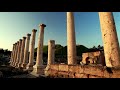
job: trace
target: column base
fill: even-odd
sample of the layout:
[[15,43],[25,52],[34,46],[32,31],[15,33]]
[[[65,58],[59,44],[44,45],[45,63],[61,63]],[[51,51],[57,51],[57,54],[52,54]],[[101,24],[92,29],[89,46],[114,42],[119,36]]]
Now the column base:
[[39,77],[39,76],[44,74],[44,70],[46,66],[47,65],[38,66],[34,65],[36,66],[33,66],[33,71],[30,73],[33,75]]
[[32,71],[33,71],[33,64],[28,64],[26,67],[27,70]]
[[20,62],[18,65],[19,69],[20,68],[22,64]]
[[22,68],[25,69],[26,69],[27,64],[25,62],[23,65],[22,63]]
[[44,72],[45,76],[49,76],[49,71],[48,70],[50,69],[50,65],[46,65],[48,66],[44,69]]
[[18,63],[15,63],[15,67],[17,68],[18,67]]

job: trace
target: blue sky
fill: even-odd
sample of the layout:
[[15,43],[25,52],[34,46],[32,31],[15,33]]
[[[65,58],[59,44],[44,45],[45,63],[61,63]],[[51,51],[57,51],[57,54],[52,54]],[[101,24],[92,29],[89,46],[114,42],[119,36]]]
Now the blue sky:
[[[45,28],[44,37],[44,45],[47,45],[49,40],[55,40],[56,45],[57,44],[60,44],[64,46],[68,43],[66,43],[67,39],[66,24],[66,12],[0,12],[0,48],[12,50],[12,45],[20,39],[22,39],[22,37],[27,35],[27,33],[32,33],[32,29],[37,29],[35,47],[37,47],[38,43],[38,37],[39,29],[38,25],[42,23],[46,24],[48,26]],[[101,30],[100,29],[99,17],[97,12],[74,12],[75,25],[76,39],[76,44],[80,44],[85,46],[89,48],[90,47],[101,45],[103,45],[102,42]],[[118,12],[113,12],[116,25],[116,28],[118,36],[119,41],[120,43],[120,13]]]

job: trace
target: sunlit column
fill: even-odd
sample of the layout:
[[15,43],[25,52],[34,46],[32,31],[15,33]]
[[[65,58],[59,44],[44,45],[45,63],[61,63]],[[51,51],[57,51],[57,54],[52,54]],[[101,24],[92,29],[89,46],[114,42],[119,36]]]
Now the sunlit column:
[[18,50],[17,54],[17,58],[15,66],[18,67],[18,64],[20,59],[20,55],[21,49],[22,39],[20,39],[19,42]]
[[44,34],[44,28],[47,26],[44,24],[42,24],[38,27],[40,27],[39,37],[38,38],[38,42],[37,55],[36,63],[33,67],[33,72],[31,73],[37,75],[38,73],[38,75],[42,73],[43,73],[43,67],[44,69],[43,60],[43,48]]
[[102,36],[104,47],[105,60],[107,68],[108,67],[115,67],[120,65],[120,55],[119,44],[117,35],[116,28],[113,15],[112,12],[99,12],[99,16],[101,28]]
[[22,42],[20,55],[20,60],[18,66],[18,67],[22,67],[21,66],[23,62],[24,54],[25,43],[26,37],[23,37]]
[[49,65],[54,64],[55,52],[55,41],[54,40],[50,40],[48,43],[48,63],[47,64]]
[[17,41],[16,48],[15,49],[15,53],[13,66],[15,67],[16,62],[17,58],[18,49],[19,43],[19,41]]
[[77,63],[76,56],[76,44],[75,31],[74,21],[74,17],[73,12],[67,12],[67,54],[68,64],[76,64]]
[[31,34],[27,34],[25,45],[24,54],[23,62],[22,66],[25,70],[26,68],[27,63],[28,65],[29,56],[28,58],[29,50],[29,46],[30,38]]
[[13,60],[11,64],[11,66],[13,66],[15,61],[15,57],[17,44],[16,42],[14,46],[13,56]]
[[29,62],[27,66],[28,71],[29,70],[33,70],[34,60],[34,53],[35,43],[35,39],[37,30],[35,29],[32,30],[31,40],[30,49]]

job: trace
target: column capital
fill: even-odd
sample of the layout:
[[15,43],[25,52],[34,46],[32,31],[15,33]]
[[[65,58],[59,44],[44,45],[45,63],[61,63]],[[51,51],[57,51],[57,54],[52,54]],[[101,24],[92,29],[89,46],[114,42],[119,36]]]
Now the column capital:
[[44,24],[40,24],[39,27],[46,27],[46,25]]
[[32,35],[28,33],[27,36],[31,36]]
[[26,39],[26,37],[23,37],[23,39]]
[[49,40],[49,42],[54,43],[56,41],[54,40]]
[[37,30],[35,29],[33,29],[32,32],[37,32]]
[[22,39],[19,39],[19,41],[22,41]]

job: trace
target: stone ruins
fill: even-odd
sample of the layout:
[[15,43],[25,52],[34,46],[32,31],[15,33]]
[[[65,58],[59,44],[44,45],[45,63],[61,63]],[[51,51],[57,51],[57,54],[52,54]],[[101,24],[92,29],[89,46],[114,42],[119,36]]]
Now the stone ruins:
[[[43,65],[43,52],[44,34],[44,30],[46,26],[45,24],[40,24],[39,27],[40,28],[38,40],[38,44],[36,62],[34,66],[34,54],[35,42],[36,34],[37,30],[35,29],[32,30],[32,36],[31,34],[27,34],[27,36],[22,39],[21,39],[13,44],[13,47],[11,55],[11,59],[10,64],[12,67],[21,68],[24,70],[29,70],[30,72],[30,74],[37,76],[44,75],[49,77],[60,78],[120,78],[120,52],[119,45],[114,18],[112,12],[98,12],[99,16],[100,23],[101,29],[102,37],[104,48],[104,52],[102,51],[91,52],[85,53],[82,54],[82,60],[79,65],[78,63],[77,65],[76,54],[76,39],[75,32],[74,17],[74,13],[72,12],[67,12],[67,64],[56,64],[54,63],[55,53],[55,41],[53,40],[49,40],[48,45],[48,60],[47,65]],[[30,53],[29,50],[29,42],[30,44]]]

